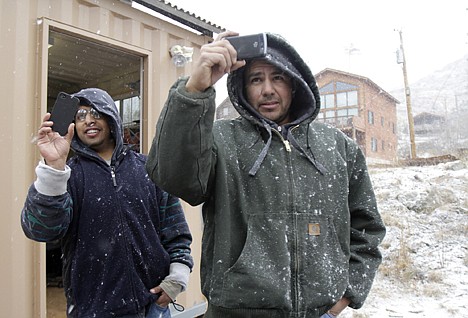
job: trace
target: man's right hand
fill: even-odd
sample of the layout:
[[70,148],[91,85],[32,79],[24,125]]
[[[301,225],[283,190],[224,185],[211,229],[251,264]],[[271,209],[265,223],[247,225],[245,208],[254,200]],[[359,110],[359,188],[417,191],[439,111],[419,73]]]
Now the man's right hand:
[[212,86],[226,74],[231,72],[245,65],[245,61],[237,61],[237,53],[233,46],[225,38],[229,36],[235,36],[239,34],[232,31],[227,31],[220,34],[213,42],[202,46],[200,52],[200,57],[195,64],[193,71],[186,85],[187,92],[202,92]]
[[38,132],[36,141],[41,155],[44,159],[46,164],[51,167],[58,170],[65,170],[66,161],[70,148],[71,141],[74,134],[74,125],[73,123],[69,125],[67,134],[62,137],[59,133],[52,131],[53,122],[49,121],[50,113],[47,113],[44,117],[42,123]]

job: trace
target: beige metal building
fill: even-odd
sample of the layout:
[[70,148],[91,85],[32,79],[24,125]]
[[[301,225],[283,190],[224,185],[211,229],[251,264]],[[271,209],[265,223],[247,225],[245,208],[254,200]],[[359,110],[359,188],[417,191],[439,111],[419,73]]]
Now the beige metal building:
[[[46,244],[33,242],[24,237],[20,224],[20,213],[29,186],[35,179],[34,167],[40,159],[38,151],[32,142],[44,114],[50,110],[59,91],[71,93],[85,87],[99,87],[108,91],[118,104],[125,124],[128,141],[136,144],[143,153],[148,152],[158,116],[167,96],[169,88],[176,79],[191,72],[190,55],[196,58],[199,53],[200,46],[211,40],[214,33],[220,33],[222,29],[164,1],[94,0],[0,0],[0,45],[2,110],[0,116],[0,143],[3,154],[0,159],[1,175],[0,251],[0,317],[30,318],[35,317],[47,317],[47,261]],[[200,209],[184,205],[194,238],[192,248],[196,263],[187,291],[177,301],[186,307],[186,312],[202,310],[205,301],[200,291],[199,274],[199,261],[202,223]],[[150,13],[141,11],[148,8],[153,9]],[[173,48],[173,59],[169,52]],[[155,11],[163,16],[155,16]]]

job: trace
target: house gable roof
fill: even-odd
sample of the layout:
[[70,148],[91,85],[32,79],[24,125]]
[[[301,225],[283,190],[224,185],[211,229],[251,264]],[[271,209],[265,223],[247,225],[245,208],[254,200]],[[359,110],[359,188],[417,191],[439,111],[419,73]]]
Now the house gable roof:
[[371,86],[372,86],[382,93],[385,96],[389,99],[398,104],[401,102],[398,100],[379,86],[374,82],[368,78],[366,77],[350,73],[329,68],[325,68],[325,69],[321,71],[315,75],[314,76],[318,79],[328,73],[334,73],[339,75],[351,77],[356,79],[362,82],[365,82]]

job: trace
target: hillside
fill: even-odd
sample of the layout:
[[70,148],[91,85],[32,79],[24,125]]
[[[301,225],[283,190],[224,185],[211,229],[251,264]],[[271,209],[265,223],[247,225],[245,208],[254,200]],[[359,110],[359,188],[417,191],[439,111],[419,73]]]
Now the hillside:
[[[420,79],[410,84],[412,111],[413,117],[425,112],[440,115],[445,117],[445,121],[444,125],[434,132],[433,136],[424,136],[416,134],[417,154],[423,157],[447,154],[452,154],[456,155],[458,150],[462,148],[468,149],[468,131],[465,124],[468,120],[468,54],[462,58],[449,64],[430,75]],[[389,92],[401,102],[397,107],[400,157],[407,157],[409,152],[409,139],[406,101],[403,88]]]
[[468,166],[466,161],[456,161],[435,166],[392,168],[374,168],[370,170],[381,214],[387,227],[387,234],[382,245],[383,261],[370,294],[363,308],[359,310],[346,309],[339,318],[384,318],[449,317],[468,318],[468,243],[467,239],[468,223],[468,200],[466,196],[468,189]]

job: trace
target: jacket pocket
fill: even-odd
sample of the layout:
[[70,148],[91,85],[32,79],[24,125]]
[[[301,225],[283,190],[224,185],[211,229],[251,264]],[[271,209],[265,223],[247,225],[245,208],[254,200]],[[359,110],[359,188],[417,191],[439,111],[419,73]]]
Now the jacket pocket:
[[237,260],[223,275],[223,302],[226,307],[275,308],[285,311],[307,310],[317,308],[336,302],[343,294],[346,288],[348,280],[348,258],[342,250],[334,225],[332,218],[321,215],[305,213],[297,214],[274,213],[261,215],[251,215],[248,220],[248,228],[246,240],[242,252]]
[[242,252],[236,262],[223,274],[223,302],[226,307],[237,308],[241,307],[260,308],[282,308],[290,311],[291,297],[291,266],[290,242],[287,233],[293,230],[288,221],[280,214],[269,214],[267,215],[250,215],[248,221],[247,237]]
[[298,303],[301,310],[306,310],[332,304],[341,298],[345,291],[348,284],[348,278],[349,258],[343,251],[340,239],[335,227],[334,218],[330,216],[305,213],[297,215],[297,238],[298,242],[297,247],[297,277]]

